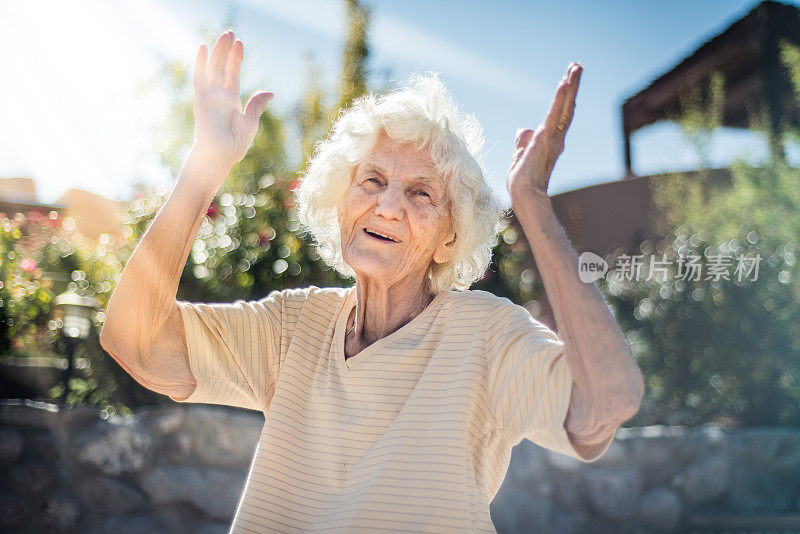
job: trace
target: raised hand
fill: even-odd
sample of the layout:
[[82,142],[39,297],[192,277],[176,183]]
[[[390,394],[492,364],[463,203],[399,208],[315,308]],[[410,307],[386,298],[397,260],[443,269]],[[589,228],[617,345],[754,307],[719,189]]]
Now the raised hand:
[[197,55],[193,79],[195,94],[194,108],[196,124],[193,150],[200,152],[205,157],[221,165],[232,166],[245,156],[257,132],[260,118],[268,101],[275,96],[270,92],[257,92],[252,96],[243,110],[240,95],[240,72],[243,55],[243,43],[234,37],[234,32],[230,30],[219,37],[209,57],[206,45],[201,46]]
[[539,126],[535,132],[529,129],[522,129],[517,132],[514,152],[509,170],[507,185],[513,203],[516,196],[534,193],[546,195],[551,174],[557,159],[563,151],[566,133],[571,123],[573,117],[580,76],[583,69],[578,63],[571,63],[567,73],[558,86],[554,100],[543,124]]

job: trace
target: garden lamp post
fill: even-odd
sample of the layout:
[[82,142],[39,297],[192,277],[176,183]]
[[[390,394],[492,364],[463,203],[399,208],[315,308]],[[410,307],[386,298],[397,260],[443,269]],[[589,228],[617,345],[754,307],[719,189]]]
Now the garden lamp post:
[[55,298],[55,305],[62,310],[62,322],[61,335],[67,346],[67,366],[64,376],[64,391],[60,403],[62,407],[66,405],[66,400],[69,389],[69,384],[74,364],[74,353],[76,345],[87,338],[90,333],[92,324],[91,317],[99,305],[99,301],[92,297],[78,295],[74,290],[68,290]]

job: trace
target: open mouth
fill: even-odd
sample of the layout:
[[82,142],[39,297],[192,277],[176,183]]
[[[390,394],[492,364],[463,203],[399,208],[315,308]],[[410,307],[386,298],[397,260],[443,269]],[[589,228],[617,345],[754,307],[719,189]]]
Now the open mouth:
[[373,230],[370,230],[365,228],[364,231],[367,235],[385,242],[390,242],[399,243],[399,240],[393,238],[383,234],[377,232]]

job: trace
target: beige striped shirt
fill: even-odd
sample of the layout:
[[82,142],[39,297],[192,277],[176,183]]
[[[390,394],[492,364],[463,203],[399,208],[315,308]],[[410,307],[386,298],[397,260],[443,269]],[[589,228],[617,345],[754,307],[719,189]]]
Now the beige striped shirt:
[[[346,320],[355,303],[355,288],[311,288],[276,291],[257,301],[214,304],[179,302],[186,330],[190,365],[198,386],[184,402],[228,405],[263,411],[266,418],[230,532],[494,532],[488,508],[504,479],[513,446],[525,437],[542,446],[580,459],[563,427],[571,392],[571,374],[558,337],[521,307],[484,291],[442,292],[412,321],[350,358],[343,357]],[[608,444],[588,460],[601,456]]]

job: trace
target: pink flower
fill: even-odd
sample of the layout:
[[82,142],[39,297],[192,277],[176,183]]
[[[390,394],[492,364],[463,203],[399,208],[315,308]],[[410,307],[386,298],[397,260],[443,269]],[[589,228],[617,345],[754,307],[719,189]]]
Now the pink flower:
[[45,217],[41,211],[37,209],[33,209],[35,210],[30,210],[27,214],[27,219],[29,223],[40,223]]
[[31,258],[23,258],[19,264],[19,268],[24,271],[33,271],[37,268],[37,264],[35,260]]

